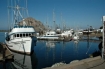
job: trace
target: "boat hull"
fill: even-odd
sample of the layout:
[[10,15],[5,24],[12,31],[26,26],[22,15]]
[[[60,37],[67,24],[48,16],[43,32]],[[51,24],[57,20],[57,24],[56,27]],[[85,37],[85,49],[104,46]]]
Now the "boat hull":
[[78,36],[74,36],[73,39],[74,40],[79,40],[79,37]]
[[29,37],[25,38],[19,38],[8,41],[5,41],[9,49],[15,52],[16,52],[29,55],[34,51],[34,47],[36,44],[36,37]]

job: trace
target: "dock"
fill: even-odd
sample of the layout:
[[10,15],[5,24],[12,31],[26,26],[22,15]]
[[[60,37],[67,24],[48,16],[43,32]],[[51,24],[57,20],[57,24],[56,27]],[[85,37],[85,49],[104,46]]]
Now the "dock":
[[47,40],[58,41],[63,41],[64,39],[65,38],[53,39],[49,39],[45,38],[47,39],[43,38],[36,38],[39,40]]
[[1,43],[0,44],[0,62],[4,62],[13,60],[14,56],[11,51],[10,51],[6,45],[7,44]]
[[38,38],[36,39],[41,40],[50,41],[48,40],[55,41],[71,41],[73,39],[70,37],[64,37],[66,38],[62,37],[57,38],[59,39],[51,39],[45,38],[47,39],[43,38]]
[[81,60],[77,60],[79,61],[75,60],[73,61],[68,64],[60,65],[61,66],[52,67],[42,68],[45,69],[105,69],[105,60],[100,57],[102,56],[96,56],[98,57],[89,58]]

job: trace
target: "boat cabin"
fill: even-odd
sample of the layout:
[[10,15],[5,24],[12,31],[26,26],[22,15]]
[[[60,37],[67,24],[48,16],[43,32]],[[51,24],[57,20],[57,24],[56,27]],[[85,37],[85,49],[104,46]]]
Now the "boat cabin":
[[13,33],[15,34],[10,35],[10,40],[16,38],[28,37],[35,36],[35,33]]
[[9,40],[11,40],[15,38],[19,38],[26,37],[36,36],[36,34],[34,28],[31,26],[14,26],[14,27],[9,34],[7,38],[9,38]]

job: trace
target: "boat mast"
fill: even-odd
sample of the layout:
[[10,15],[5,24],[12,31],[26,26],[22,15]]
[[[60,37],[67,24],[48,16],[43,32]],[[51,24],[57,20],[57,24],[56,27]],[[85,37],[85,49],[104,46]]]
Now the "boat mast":
[[54,9],[53,10],[53,21],[55,30],[54,28],[55,31],[56,29],[55,20],[55,16]]
[[[9,17],[9,8],[8,10],[8,25],[9,31],[10,33],[10,25],[9,22],[10,23],[9,19],[10,21]],[[9,0],[8,1],[7,9],[8,8],[10,7],[8,7],[9,5]]]
[[63,32],[63,28],[62,17],[62,12],[61,14],[61,18],[62,30]]
[[[11,0],[11,3],[12,5],[8,6],[9,9],[11,10],[11,14],[13,12],[12,19],[13,19],[12,22],[14,22],[14,25],[18,25],[19,22],[20,22],[21,19],[23,19],[23,26],[27,26],[26,22],[25,22],[24,18],[21,13],[22,10],[26,10],[28,14],[28,10],[27,10],[27,4],[26,4],[26,7],[24,8],[19,6],[19,0]],[[10,15],[8,14],[8,17],[10,17]],[[26,0],[26,3],[27,3],[27,0]],[[14,3],[13,5],[12,3]],[[10,19],[7,19],[10,20]],[[12,2],[13,1],[13,2]],[[9,13],[9,12],[8,12]],[[14,20],[14,21],[13,21]],[[10,21],[9,22],[10,22]]]
[[47,15],[46,24],[47,31],[49,31],[48,19],[48,17]]

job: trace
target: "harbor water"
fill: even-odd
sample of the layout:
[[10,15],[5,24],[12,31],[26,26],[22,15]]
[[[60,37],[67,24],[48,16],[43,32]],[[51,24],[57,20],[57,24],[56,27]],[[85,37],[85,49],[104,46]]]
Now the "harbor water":
[[[36,42],[36,46],[34,46],[34,52],[31,56],[19,54],[19,53],[12,52],[14,55],[14,60],[13,62],[9,62],[5,63],[6,69],[16,69],[14,68],[21,69],[41,69],[46,67],[50,67],[54,64],[57,63],[62,62],[67,64],[74,60],[81,60],[87,58],[89,58],[90,54],[95,53],[93,52],[99,51],[99,47],[100,41],[95,41],[91,40],[91,41],[86,40],[82,40],[80,41],[71,41],[67,42],[61,41],[38,41]],[[0,42],[5,42],[5,33],[3,32],[4,33],[0,33]],[[4,68],[3,67],[3,64],[0,64],[0,69]]]

